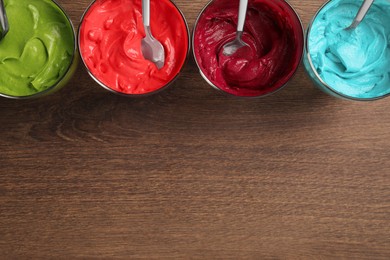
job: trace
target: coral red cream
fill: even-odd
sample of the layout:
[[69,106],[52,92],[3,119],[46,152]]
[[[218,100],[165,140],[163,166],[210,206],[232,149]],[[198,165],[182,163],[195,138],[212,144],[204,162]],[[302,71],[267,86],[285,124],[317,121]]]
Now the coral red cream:
[[145,94],[156,91],[170,83],[178,74],[184,63],[187,55],[189,46],[188,42],[189,36],[185,21],[181,14],[172,2],[168,0],[151,0],[151,28],[153,36],[163,44],[165,52],[165,63],[163,68],[159,70],[154,63],[144,59],[141,50],[141,40],[145,35],[142,19],[142,8],[141,0],[97,0],[90,7],[84,16],[79,33],[79,47],[84,62],[88,69],[97,80],[108,88],[121,93],[130,94]]

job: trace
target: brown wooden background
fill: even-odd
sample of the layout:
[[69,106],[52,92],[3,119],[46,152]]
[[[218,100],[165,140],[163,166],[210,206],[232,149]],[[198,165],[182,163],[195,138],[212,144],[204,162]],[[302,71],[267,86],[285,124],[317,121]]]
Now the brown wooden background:
[[[221,94],[207,85],[200,76],[191,57],[179,80],[168,91],[143,99],[129,99],[111,94],[94,83],[80,65],[75,77],[66,88],[46,98],[30,101],[0,100],[0,259],[41,258],[197,258],[310,259],[317,258],[390,259],[390,99],[369,103],[348,102],[329,97],[315,89],[301,68],[292,83],[281,92],[263,99],[238,99]],[[177,4],[184,12],[191,28],[206,0],[177,0]],[[323,1],[303,1],[293,0],[293,4],[301,16],[305,26]],[[60,0],[61,5],[68,11],[76,25],[90,1]]]

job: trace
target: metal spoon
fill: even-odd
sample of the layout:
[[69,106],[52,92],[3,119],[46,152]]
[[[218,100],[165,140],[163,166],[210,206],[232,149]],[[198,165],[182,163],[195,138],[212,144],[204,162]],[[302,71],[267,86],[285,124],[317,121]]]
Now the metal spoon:
[[3,39],[8,32],[9,30],[9,26],[7,17],[3,0],[0,0],[0,40]]
[[352,30],[356,28],[364,18],[372,4],[373,4],[374,0],[365,0],[361,6],[358,12],[351,25],[350,26],[345,29],[347,30]]
[[223,47],[223,54],[227,56],[229,56],[235,53],[238,49],[248,45],[241,39],[243,32],[244,25],[246,16],[248,1],[249,0],[240,0],[239,9],[238,19],[236,37],[233,41],[226,43]]
[[143,20],[145,31],[146,36],[141,41],[141,50],[143,55],[145,59],[152,61],[156,65],[159,70],[164,66],[165,58],[165,54],[163,45],[157,40],[153,37],[151,32],[150,25],[150,0],[142,0],[142,10]]

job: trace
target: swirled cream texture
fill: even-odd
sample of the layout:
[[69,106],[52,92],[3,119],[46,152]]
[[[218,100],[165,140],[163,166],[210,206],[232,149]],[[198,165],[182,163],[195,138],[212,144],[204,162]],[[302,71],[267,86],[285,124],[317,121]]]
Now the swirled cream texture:
[[141,51],[141,41],[145,36],[142,15],[141,0],[97,0],[89,9],[82,22],[80,32],[80,49],[84,62],[93,76],[110,89],[127,94],[146,94],[162,88],[175,78],[184,64],[188,50],[188,31],[184,20],[180,13],[170,0],[159,0],[151,1],[151,30],[154,37],[163,44],[165,52],[165,65],[159,70],[154,63],[144,58]]
[[66,73],[72,61],[74,52],[74,35],[70,22],[58,6],[53,2],[49,0],[5,0],[5,6],[9,22],[10,29],[5,38],[0,41],[0,93],[11,96],[29,96],[44,91],[58,83]]
[[265,0],[249,0],[248,8],[244,30],[243,39],[249,46],[241,48],[234,55],[228,56],[223,55],[223,46],[235,38],[236,32],[239,1],[214,0],[204,11],[200,16],[194,32],[194,54],[201,71],[206,78],[219,88],[231,94],[239,96],[261,96],[272,92],[284,85],[291,77],[299,65],[303,51],[303,33],[301,24],[297,16],[290,6],[285,1]]
[[363,99],[380,97],[390,93],[390,1],[384,0],[376,0],[359,26],[353,30],[345,30],[351,23],[354,17],[357,13],[362,1],[345,0],[333,0],[326,5],[318,14],[315,18],[309,33],[308,45],[308,49],[313,65],[321,79],[335,91],[349,97]]

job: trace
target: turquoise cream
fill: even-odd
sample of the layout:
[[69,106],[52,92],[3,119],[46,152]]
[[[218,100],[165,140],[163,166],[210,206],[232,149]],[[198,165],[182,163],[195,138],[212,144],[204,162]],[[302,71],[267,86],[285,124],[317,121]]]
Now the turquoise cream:
[[[334,0],[327,3],[319,12],[315,18],[308,33],[307,46],[307,50],[312,62],[311,66],[305,60],[305,65],[311,76],[321,85],[315,77],[319,76],[333,91],[344,97],[356,99],[371,99],[381,97],[390,93],[390,0],[376,0],[360,25],[355,30],[345,30],[351,23],[363,1],[347,0]],[[317,75],[309,71],[315,69]]]

